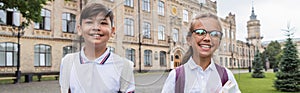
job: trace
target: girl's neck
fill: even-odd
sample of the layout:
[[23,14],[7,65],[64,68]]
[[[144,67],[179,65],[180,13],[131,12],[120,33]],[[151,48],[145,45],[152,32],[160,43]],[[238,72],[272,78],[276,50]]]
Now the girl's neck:
[[206,58],[201,57],[197,56],[199,57],[193,57],[195,56],[192,57],[195,62],[198,66],[202,67],[203,71],[207,69],[206,68],[210,65],[211,61],[211,58],[209,57],[204,57]]
[[101,47],[89,46],[85,46],[84,49],[84,53],[86,57],[90,60],[94,60],[98,58],[105,53],[105,52],[107,48],[105,47]]

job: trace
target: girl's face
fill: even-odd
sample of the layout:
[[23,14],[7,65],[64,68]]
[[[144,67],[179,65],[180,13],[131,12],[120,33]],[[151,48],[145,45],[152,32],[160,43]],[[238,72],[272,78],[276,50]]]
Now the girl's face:
[[111,22],[109,18],[109,17],[104,18],[104,17],[101,13],[96,16],[87,18],[88,19],[82,19],[82,24],[77,28],[79,29],[78,34],[84,38],[86,44],[95,45],[93,46],[103,45],[107,46],[106,45],[110,37],[112,37],[112,34],[115,33],[115,28],[111,26]]
[[190,45],[192,46],[194,53],[193,51],[193,56],[204,58],[207,57],[212,57],[212,56],[214,52],[219,46],[222,35],[221,28],[220,28],[218,20],[213,18],[201,18],[195,22],[191,38],[188,40]]

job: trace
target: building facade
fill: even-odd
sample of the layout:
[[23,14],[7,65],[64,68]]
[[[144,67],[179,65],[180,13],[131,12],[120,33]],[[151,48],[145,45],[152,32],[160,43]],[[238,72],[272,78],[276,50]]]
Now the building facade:
[[[0,25],[0,73],[13,73],[17,68],[17,50],[18,38],[12,33],[22,32],[22,36],[20,39],[20,70],[23,72],[36,72],[59,71],[60,63],[65,54],[78,51],[85,43],[78,43],[78,39],[75,28],[78,23],[78,19],[81,10],[87,3],[96,2],[101,3],[111,8],[115,15],[114,25],[117,30],[115,36],[109,40],[108,48],[113,52],[134,62],[135,70],[139,71],[156,70],[162,71],[172,69],[180,65],[181,59],[188,48],[186,38],[188,30],[189,22],[195,15],[203,13],[211,13],[217,15],[217,3],[209,0],[124,0],[72,0],[70,1],[58,0],[47,1],[47,3],[42,10],[43,23],[33,23],[24,29],[17,29],[12,26],[12,24],[19,24],[23,19],[17,11],[11,10],[0,10],[1,19],[7,20]],[[217,63],[230,68],[248,68],[252,63],[255,46],[255,44],[259,45],[260,42],[248,44],[236,39],[236,30],[235,15],[230,13],[224,18],[219,18],[222,24],[224,37],[215,57]],[[252,22],[248,22],[248,34],[250,33],[259,31],[259,21]],[[247,37],[250,41],[251,37]]]

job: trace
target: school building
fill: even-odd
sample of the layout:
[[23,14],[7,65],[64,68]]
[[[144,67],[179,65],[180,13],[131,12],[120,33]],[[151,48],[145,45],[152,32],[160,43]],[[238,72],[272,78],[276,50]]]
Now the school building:
[[[134,62],[136,71],[142,70],[143,71],[151,70],[160,71],[172,69],[180,64],[182,58],[188,47],[186,37],[190,20],[197,14],[210,13],[217,15],[217,2],[208,0],[89,0],[49,0],[43,8],[41,14],[43,21],[39,23],[33,23],[26,28],[18,27],[24,19],[19,12],[13,9],[0,10],[1,19],[0,32],[0,73],[13,73],[17,70],[18,60],[18,50],[20,50],[20,71],[25,72],[52,72],[59,71],[61,60],[67,53],[77,52],[84,43],[80,43],[75,28],[78,23],[78,19],[81,9],[88,3],[92,2],[101,3],[111,8],[115,15],[114,25],[117,30],[116,34],[109,41],[108,47],[113,52]],[[260,23],[252,8],[252,15],[250,15],[250,19],[247,23],[248,33],[247,39],[249,43],[241,41],[236,39],[236,31],[235,15],[230,13],[224,18],[220,18],[223,28],[223,35],[222,42],[217,52],[218,56],[214,56],[218,63],[229,68],[248,68],[252,63],[255,47],[261,47]],[[18,49],[18,40],[19,38],[20,49]],[[18,32],[21,36],[18,38]]]

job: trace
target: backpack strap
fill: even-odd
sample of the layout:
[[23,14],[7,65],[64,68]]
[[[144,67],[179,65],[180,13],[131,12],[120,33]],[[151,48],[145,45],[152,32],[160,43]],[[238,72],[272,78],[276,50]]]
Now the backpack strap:
[[224,85],[228,80],[228,76],[227,72],[225,68],[215,63],[216,68],[220,77],[222,84],[223,87]]
[[185,81],[185,73],[184,66],[182,65],[180,66],[175,69],[176,71],[175,87],[175,93],[184,93]]

